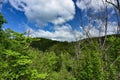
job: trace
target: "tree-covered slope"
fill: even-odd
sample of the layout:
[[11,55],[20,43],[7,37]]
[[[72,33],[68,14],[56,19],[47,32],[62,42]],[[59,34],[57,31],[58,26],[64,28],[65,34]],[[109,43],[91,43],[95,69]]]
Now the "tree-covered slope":
[[44,52],[47,51],[53,51],[57,53],[60,53],[66,51],[70,53],[75,52],[73,51],[74,49],[74,42],[65,42],[67,41],[64,42],[56,41],[48,39],[42,38],[33,38],[33,40],[30,45],[31,47],[39,50]]

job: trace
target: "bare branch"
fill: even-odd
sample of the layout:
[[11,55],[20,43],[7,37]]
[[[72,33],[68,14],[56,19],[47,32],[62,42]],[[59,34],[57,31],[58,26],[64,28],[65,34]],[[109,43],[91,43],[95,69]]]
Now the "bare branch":
[[118,9],[118,6],[113,3],[106,0],[106,2],[112,5]]
[[120,5],[119,0],[115,0],[117,1],[117,4],[115,4],[106,0],[106,2],[112,5],[116,8],[118,9],[120,15]]

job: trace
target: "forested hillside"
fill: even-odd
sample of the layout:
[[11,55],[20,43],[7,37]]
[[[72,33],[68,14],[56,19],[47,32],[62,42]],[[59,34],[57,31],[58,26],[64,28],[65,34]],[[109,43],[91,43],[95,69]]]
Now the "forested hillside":
[[0,80],[119,80],[120,78],[120,39],[119,35],[110,35],[105,37],[89,38],[85,39],[75,42],[60,42],[42,38],[36,38],[26,37],[24,33],[22,34],[13,31],[9,29],[5,29],[5,30],[2,29],[2,25],[6,22],[1,13],[0,16]]

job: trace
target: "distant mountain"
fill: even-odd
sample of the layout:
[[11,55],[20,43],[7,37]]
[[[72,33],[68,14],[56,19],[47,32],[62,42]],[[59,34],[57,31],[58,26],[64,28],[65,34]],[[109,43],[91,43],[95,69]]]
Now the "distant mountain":
[[[95,43],[95,41],[97,46],[98,44],[97,43],[103,44],[103,42],[105,38],[105,36],[101,36],[103,37],[98,37],[88,38],[75,42],[69,42],[65,41],[65,42],[56,41],[44,38],[34,38],[31,44],[31,48],[32,47],[39,50],[44,52],[49,51],[53,51],[58,54],[62,53],[60,52],[65,52],[66,51],[73,55],[74,55],[76,48],[77,46],[77,48],[81,48],[81,47],[86,45],[86,46],[90,47],[92,41],[93,42]],[[107,39],[113,36],[114,37],[120,37],[120,35],[107,35],[106,37]],[[106,44],[110,43],[110,41],[106,40]]]

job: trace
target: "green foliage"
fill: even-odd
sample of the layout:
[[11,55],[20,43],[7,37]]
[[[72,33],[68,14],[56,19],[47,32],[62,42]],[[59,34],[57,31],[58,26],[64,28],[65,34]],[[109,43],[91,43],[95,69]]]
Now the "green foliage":
[[43,79],[42,80],[46,78],[47,77],[47,73],[41,74],[39,74],[37,70],[32,70],[32,75],[31,80],[39,79]]
[[[118,56],[119,56],[119,41],[120,41],[117,37],[117,39],[114,37],[109,37],[107,38],[107,42],[108,44],[104,47],[107,47],[100,52],[99,51],[99,44],[97,40],[97,39],[92,40],[94,41],[89,42],[86,40],[82,42],[81,51],[80,57],[79,60],[76,60],[76,58],[74,48],[71,48],[74,46],[72,42],[72,45],[71,46],[66,44],[71,44],[71,43],[60,43],[52,46],[47,49],[45,53],[45,50],[44,52],[40,51],[37,49],[30,48],[28,51],[29,52],[29,56],[31,57],[33,62],[31,66],[33,70],[35,69],[41,74],[45,75],[44,79],[47,80],[107,80],[111,79],[115,80],[118,79],[118,75],[116,78],[117,73],[119,73],[119,66],[120,60]],[[114,45],[108,45],[111,43],[114,43]],[[68,50],[69,46],[70,47],[71,50]],[[68,51],[72,51],[72,55],[70,52]],[[108,47],[109,47],[107,51],[106,49]],[[37,40],[35,41],[39,41],[41,40]],[[43,47],[40,45],[39,45],[39,46]],[[67,45],[66,47],[64,46]],[[53,52],[54,51],[56,52]],[[115,53],[117,54],[114,54]]]
[[81,72],[77,73],[78,74],[77,78],[78,76],[78,80],[80,79],[81,80],[93,80],[91,79],[95,80],[93,79],[98,80],[103,80],[102,73],[103,75],[101,65],[101,60],[98,53],[93,51],[88,50],[86,51],[85,51],[83,55],[84,55],[82,59],[81,61],[80,59],[80,64],[81,64],[79,68],[78,66],[78,70]]
[[[13,31],[9,29],[3,30],[2,28],[2,24],[6,22],[3,16],[0,13],[0,80],[119,80],[120,76],[120,38],[116,36],[108,36],[106,39],[106,44],[103,46],[99,46],[103,43],[101,42],[100,44],[98,38],[94,38],[82,40],[79,42],[75,42],[73,43],[52,41],[47,39],[39,38],[34,38],[26,37],[24,33],[18,33]],[[101,40],[105,40],[104,39],[104,37],[101,37]]]
[[6,22],[5,21],[2,15],[0,13],[0,28],[1,26],[0,32],[1,36],[0,37],[0,80],[29,80],[44,79],[47,75],[46,73],[42,74],[39,74],[36,69],[32,69],[31,67],[33,62],[31,58],[31,56],[29,56],[29,54],[28,49],[31,47],[29,47],[31,40],[31,38],[28,38],[23,35],[25,34],[20,34],[9,29],[3,30],[2,29],[2,24]]
[[5,22],[6,24],[6,21],[0,12],[0,30],[2,30],[2,26]]

